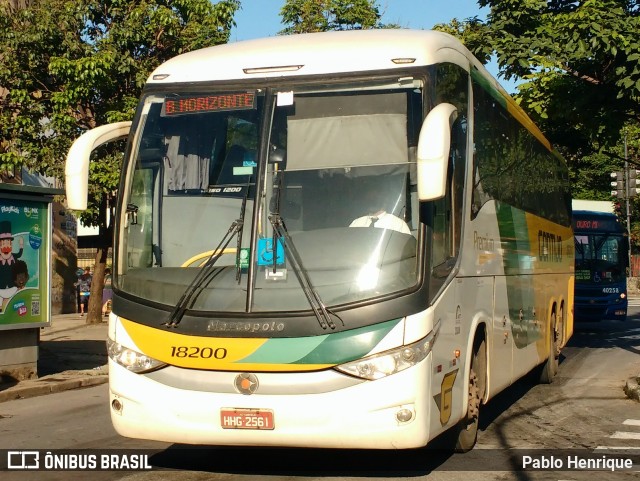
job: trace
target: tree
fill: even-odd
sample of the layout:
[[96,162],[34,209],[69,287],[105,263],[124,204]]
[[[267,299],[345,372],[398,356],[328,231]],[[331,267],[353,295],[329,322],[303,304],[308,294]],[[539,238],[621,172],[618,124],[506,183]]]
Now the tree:
[[501,77],[522,79],[516,99],[569,161],[572,169],[583,168],[595,152],[611,153],[619,147],[623,127],[640,121],[640,42],[636,34],[640,26],[640,7],[636,1],[624,0],[555,0],[551,1],[531,0],[478,0],[480,7],[491,7],[485,22],[474,18],[435,27],[458,36],[483,62],[493,55],[497,59]]
[[[460,38],[474,54],[484,61],[495,54],[502,77],[522,79],[516,99],[569,162],[574,198],[609,200],[611,190],[609,173],[624,166],[623,135],[627,137],[627,158],[633,168],[640,168],[637,147],[640,141],[640,41],[637,34],[640,28],[640,6],[636,0],[478,0],[479,6],[491,8],[486,22],[475,18],[459,21],[455,19],[449,24],[436,27]],[[639,210],[635,200],[634,211]]]
[[32,3],[32,0],[0,0],[0,4],[4,4],[7,7],[12,11],[17,11],[18,9],[25,8],[28,4]]
[[436,24],[432,29],[447,33],[459,39],[475,56],[485,66],[494,54],[494,50],[489,35],[490,31],[486,24],[476,16],[461,20],[454,18],[447,24]]
[[636,1],[606,0],[588,0],[580,2],[558,0],[551,2],[524,2],[530,4],[525,17],[515,19],[504,4],[501,9],[493,7],[489,19],[493,32],[506,28],[508,36],[493,35],[499,62],[507,78],[517,76],[527,80],[519,89],[520,102],[543,122],[552,141],[562,144],[574,156],[610,148],[618,143],[623,126],[630,121],[639,122],[640,115],[640,42],[636,33],[640,27],[640,13]]
[[[640,125],[637,123],[629,123],[624,127],[622,132],[623,138],[612,148],[604,155],[616,166],[609,171],[623,171],[626,162],[630,170],[640,170]],[[629,209],[630,219],[627,219],[626,199],[614,199],[620,204],[622,221],[625,225],[630,220],[630,242],[633,254],[637,255],[640,251],[640,195],[632,196],[629,200]],[[631,182],[630,189],[636,188]],[[604,154],[594,154],[594,156],[602,155]],[[611,177],[607,179],[611,182]]]
[[475,21],[468,24],[481,32],[482,43],[470,46],[473,52],[486,56],[489,47],[496,56],[501,74],[505,79],[520,78],[525,82],[519,86],[518,101],[542,126],[550,141],[565,147],[565,153],[576,159],[599,149],[609,148],[618,142],[622,128],[627,122],[640,120],[640,43],[637,33],[640,28],[640,6],[636,0],[478,0],[480,7],[490,6],[490,10],[486,22]]
[[[180,53],[228,41],[234,15],[240,5],[239,0],[223,0],[214,4],[207,0],[39,0],[24,3],[25,8],[15,10],[10,3],[0,3],[0,85],[5,89],[0,97],[0,169],[22,164],[33,171],[62,178],[64,155],[73,140],[83,131],[105,123],[132,119],[143,84],[152,70],[162,62]],[[112,205],[119,175],[120,154],[113,147],[99,150],[97,157],[101,162],[92,162],[90,176],[90,208],[80,216],[85,224],[99,226],[102,245],[97,251],[88,323],[101,321],[100,305],[107,251],[111,238],[111,228],[107,211]]]
[[306,33],[339,30],[379,28],[384,27],[380,22],[381,16],[376,0],[287,0],[281,11],[282,21],[287,27],[279,33],[283,34]]

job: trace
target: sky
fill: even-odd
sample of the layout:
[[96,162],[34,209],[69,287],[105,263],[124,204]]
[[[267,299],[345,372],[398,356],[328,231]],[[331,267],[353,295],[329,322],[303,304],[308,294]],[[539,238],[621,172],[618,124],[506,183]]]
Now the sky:
[[[461,20],[471,17],[477,16],[484,19],[488,12],[488,8],[480,9],[476,0],[378,0],[382,17],[382,22],[386,24],[397,24],[404,28],[423,29],[429,29],[439,23],[447,23],[454,18]],[[276,35],[284,26],[281,22],[280,11],[286,0],[241,0],[242,8],[235,16],[237,26],[232,30],[231,41],[245,40]]]
[[[454,18],[461,20],[476,16],[484,20],[489,11],[487,7],[481,9],[478,5],[476,0],[378,0],[383,24],[397,24],[404,28],[421,29],[431,29],[435,24],[447,23]],[[241,0],[242,8],[236,13],[235,18],[237,26],[232,29],[230,42],[274,36],[285,27],[281,22],[280,11],[286,0]],[[509,93],[515,92],[515,85],[498,78],[498,80]],[[497,75],[497,66],[494,62],[486,66],[495,78]]]

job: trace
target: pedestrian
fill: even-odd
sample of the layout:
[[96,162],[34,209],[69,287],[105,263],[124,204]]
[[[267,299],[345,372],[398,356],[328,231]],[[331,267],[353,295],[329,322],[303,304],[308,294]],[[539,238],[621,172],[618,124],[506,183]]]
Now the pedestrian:
[[102,303],[102,315],[107,316],[111,313],[112,297],[112,284],[111,269],[106,267],[104,281]]
[[79,291],[80,299],[80,314],[82,317],[88,309],[88,304],[89,298],[92,279],[90,267],[86,267],[83,274],[78,278],[77,287]]
[[80,312],[81,300],[80,294],[80,290],[79,283],[77,282],[74,284],[76,293],[77,310],[78,314]]

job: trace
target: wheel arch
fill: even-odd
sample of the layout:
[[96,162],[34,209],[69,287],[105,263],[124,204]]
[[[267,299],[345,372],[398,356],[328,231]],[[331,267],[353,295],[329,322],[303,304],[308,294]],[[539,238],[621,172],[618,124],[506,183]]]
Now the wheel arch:
[[[481,397],[484,404],[487,401],[488,389],[487,389],[489,374],[488,370],[490,353],[488,341],[489,341],[489,333],[490,325],[487,319],[481,318],[477,318],[474,323],[473,327],[469,332],[473,332],[473,336],[469,336],[466,351],[464,370],[464,375],[463,379],[468,379],[471,368],[472,358],[476,350],[482,341],[484,341],[485,347],[484,359],[482,362],[482,373],[475,373],[482,376],[483,392]],[[466,382],[463,392],[463,399],[467,399],[468,393],[468,386]],[[467,407],[466,402],[462,414],[463,418],[466,414]]]

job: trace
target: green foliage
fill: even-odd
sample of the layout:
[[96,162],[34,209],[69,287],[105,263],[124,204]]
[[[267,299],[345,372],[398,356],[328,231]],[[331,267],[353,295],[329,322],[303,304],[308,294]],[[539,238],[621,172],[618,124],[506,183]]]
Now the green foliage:
[[[26,8],[13,11],[4,3],[0,3],[0,87],[0,123],[0,168],[22,164],[34,171],[62,178],[65,154],[74,138],[87,129],[114,121],[131,120],[143,85],[152,70],[164,61],[180,53],[203,47],[227,42],[235,13],[240,5],[239,0],[226,0],[213,3],[207,0],[40,0]],[[112,148],[99,151],[90,171],[90,207],[82,217],[85,224],[105,226],[105,209],[109,202],[109,197],[117,188],[120,155]]]
[[286,27],[280,34],[307,33],[337,30],[381,28],[379,8],[376,0],[287,0],[281,10],[282,22]]
[[462,20],[454,18],[447,24],[436,24],[432,29],[444,32],[454,36],[460,40],[483,64],[487,64],[494,52],[489,36],[489,31],[485,24],[477,17],[473,17]]
[[[640,120],[640,36],[640,5],[632,0],[478,0],[479,6],[491,8],[487,20],[469,19],[462,22],[454,20],[449,24],[436,27],[460,38],[471,51],[483,61],[494,55],[497,60],[501,76],[507,79],[522,79],[516,99],[570,163],[575,198],[610,199],[610,172],[623,163],[622,133],[627,132],[629,144],[640,140],[637,129],[629,128]],[[637,151],[628,151],[629,162],[640,162]]]
[[563,145],[574,159],[601,149],[610,149],[619,141],[622,128],[627,122],[640,120],[640,39],[637,34],[640,29],[640,10],[636,1],[622,0],[545,1],[541,0],[479,0],[479,5],[491,7],[486,24],[488,41],[495,52],[502,75],[507,79],[514,77],[524,79],[524,83],[519,86],[518,101],[541,125],[552,142]]

